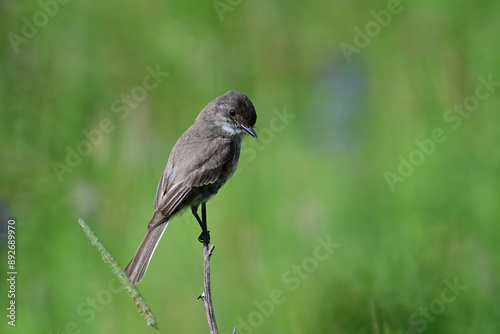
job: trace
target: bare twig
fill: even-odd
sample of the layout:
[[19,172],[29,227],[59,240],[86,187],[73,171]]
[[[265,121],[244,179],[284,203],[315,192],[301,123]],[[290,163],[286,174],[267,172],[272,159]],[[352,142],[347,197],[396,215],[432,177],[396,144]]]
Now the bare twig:
[[158,329],[158,326],[155,317],[150,308],[135,286],[130,280],[124,270],[111,253],[97,236],[85,222],[81,219],[79,219],[79,223],[88,239],[90,240],[92,244],[100,253],[103,260],[111,269],[114,275],[120,282],[125,290],[132,299],[149,326]]
[[208,324],[209,324],[210,334],[218,334],[218,331],[215,318],[212,301],[211,295],[210,272],[210,258],[216,245],[212,245],[209,250],[208,243],[204,242],[203,241],[204,261],[204,291],[198,298],[203,300],[205,306]]

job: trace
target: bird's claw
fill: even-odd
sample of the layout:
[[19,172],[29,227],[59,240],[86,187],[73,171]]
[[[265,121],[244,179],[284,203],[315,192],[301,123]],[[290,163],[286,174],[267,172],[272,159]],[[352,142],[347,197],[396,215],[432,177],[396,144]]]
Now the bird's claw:
[[210,244],[210,232],[207,230],[203,231],[202,232],[198,238],[198,240],[202,243]]

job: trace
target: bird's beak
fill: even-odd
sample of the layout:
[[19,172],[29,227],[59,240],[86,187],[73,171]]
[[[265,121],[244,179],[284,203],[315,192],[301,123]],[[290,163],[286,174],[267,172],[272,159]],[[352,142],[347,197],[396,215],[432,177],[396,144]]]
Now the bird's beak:
[[257,138],[257,135],[251,126],[246,126],[242,124],[240,124],[247,133],[248,133],[255,138]]

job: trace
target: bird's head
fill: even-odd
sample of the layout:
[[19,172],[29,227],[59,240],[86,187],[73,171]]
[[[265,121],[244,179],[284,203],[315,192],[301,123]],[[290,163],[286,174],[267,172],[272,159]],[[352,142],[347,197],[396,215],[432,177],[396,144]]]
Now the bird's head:
[[253,104],[247,96],[238,91],[232,90],[218,97],[207,105],[204,110],[200,113],[199,117],[202,117],[206,120],[210,119],[213,124],[229,135],[243,135],[247,133],[256,138],[258,138],[253,128],[256,122],[257,116]]

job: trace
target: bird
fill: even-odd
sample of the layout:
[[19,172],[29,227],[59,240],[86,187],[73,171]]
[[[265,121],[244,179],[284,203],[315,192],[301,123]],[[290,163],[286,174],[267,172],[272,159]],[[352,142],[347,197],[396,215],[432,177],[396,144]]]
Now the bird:
[[[257,138],[254,128],[257,117],[254,106],[248,97],[239,91],[231,90],[216,98],[205,106],[194,122],[180,137],[172,148],[165,168],[159,182],[155,199],[153,215],[147,227],[147,232],[137,251],[125,270],[131,281],[136,284],[142,281],[155,250],[170,221],[190,208],[202,230],[198,240],[204,243],[210,244],[210,235],[207,228],[206,215],[206,204],[233,175],[237,167],[240,155],[242,138],[247,134]],[[201,204],[202,218],[198,216],[198,209]]]

